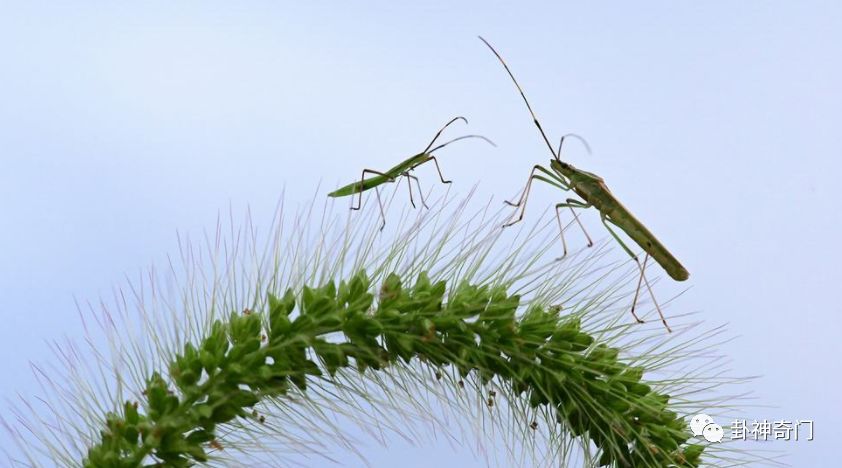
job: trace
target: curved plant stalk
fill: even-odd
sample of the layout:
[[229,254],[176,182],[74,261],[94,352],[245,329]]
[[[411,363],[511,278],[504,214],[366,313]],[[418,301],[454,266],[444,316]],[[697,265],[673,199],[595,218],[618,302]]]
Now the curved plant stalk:
[[[560,319],[558,312],[532,306],[519,318],[520,297],[508,295],[504,288],[460,284],[446,296],[445,281],[432,283],[423,272],[411,288],[404,288],[399,275],[389,275],[380,289],[376,307],[368,276],[362,271],[346,282],[328,283],[318,288],[305,287],[299,300],[291,289],[281,299],[269,295],[267,314],[233,314],[227,322],[215,321],[210,334],[197,346],[187,343],[169,366],[174,389],[156,372],[146,385],[143,412],[138,412],[138,403],[126,401],[122,414],[108,414],[100,443],[89,450],[85,467],[139,467],[149,457],[169,466],[188,466],[193,462],[208,462],[207,448],[220,447],[215,428],[238,417],[266,420],[252,409],[261,399],[283,397],[293,385],[304,392],[309,376],[336,375],[337,369],[351,367],[362,373],[380,370],[399,360],[421,359],[433,366],[440,379],[447,366],[453,366],[463,378],[475,371],[486,384],[496,379],[534,408],[545,407],[555,413],[558,422],[575,435],[589,438],[601,451],[600,466],[698,466],[703,448],[700,444],[683,446],[689,437],[684,420],[667,408],[670,396],[656,392],[641,380],[644,370],[618,362],[619,350],[597,343],[591,335],[582,331],[579,318]],[[494,407],[496,394],[491,392],[485,404]],[[334,341],[326,338],[341,333],[344,338]]]
[[[45,388],[40,411],[28,398],[14,410],[17,423],[1,420],[19,444],[11,462],[38,466],[46,461],[67,466],[121,467],[236,463],[295,464],[303,452],[339,462],[336,450],[359,453],[361,433],[384,443],[390,433],[414,442],[423,438],[418,425],[445,432],[456,444],[465,442],[465,431],[492,445],[504,444],[511,466],[699,466],[702,456],[722,467],[753,458],[723,445],[703,449],[686,428],[685,418],[702,408],[710,413],[738,402],[722,390],[742,380],[724,377],[717,357],[709,354],[722,330],[698,331],[698,324],[686,322],[669,338],[651,321],[643,326],[629,322],[624,306],[636,272],[631,264],[611,262],[604,247],[579,252],[560,262],[552,260],[552,218],[528,231],[502,234],[499,215],[472,206],[471,197],[456,205],[445,196],[430,211],[404,217],[390,233],[378,234],[377,216],[336,216],[328,208],[316,217],[313,202],[292,219],[284,219],[282,207],[268,236],[259,236],[249,218],[242,228],[208,234],[203,249],[182,238],[180,259],[171,261],[168,275],[155,272],[117,292],[111,304],[82,315],[95,318],[105,337],[90,333],[87,350],[70,341],[55,346],[58,359],[53,368],[34,368]],[[495,456],[486,457],[488,464],[501,463]]]

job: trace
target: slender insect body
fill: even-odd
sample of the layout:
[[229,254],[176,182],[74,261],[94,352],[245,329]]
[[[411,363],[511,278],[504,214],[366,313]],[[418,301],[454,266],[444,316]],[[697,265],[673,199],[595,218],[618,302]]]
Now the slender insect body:
[[399,177],[421,165],[429,161],[432,156],[427,153],[419,153],[409,158],[405,161],[384,172],[388,174],[394,175],[394,177],[389,177],[381,175],[376,175],[361,181],[354,182],[338,189],[328,194],[329,197],[342,197],[356,194],[394,180],[395,177]]
[[[689,272],[649,230],[642,223],[632,216],[623,208],[627,215],[619,218],[608,213],[606,213],[608,220],[618,226],[660,265],[661,265],[670,277],[677,281],[686,281],[689,277]],[[619,219],[623,221],[616,221]]]
[[434,147],[435,142],[446,128],[455,122],[460,120],[467,123],[467,119],[460,116],[452,119],[442,127],[438,131],[424,150],[406,159],[384,172],[372,169],[363,169],[359,180],[346,185],[329,193],[328,197],[344,197],[359,194],[356,208],[352,205],[351,210],[359,210],[362,205],[362,196],[363,192],[373,189],[377,196],[380,213],[382,219],[381,230],[385,227],[385,214],[378,187],[387,183],[393,183],[402,177],[406,177],[411,205],[415,208],[411,180],[415,181],[422,205],[427,208],[418,178],[409,172],[421,165],[431,161],[435,164],[440,180],[444,184],[450,184],[451,180],[445,180],[434,153],[450,144],[463,139],[476,138],[483,140],[494,146],[493,142],[480,135],[466,135],[458,137]]
[[619,227],[661,266],[671,278],[677,281],[686,281],[689,277],[689,272],[649,230],[646,226],[630,214],[618,201],[616,206],[606,209],[603,213],[607,220]]
[[[575,168],[571,165],[557,160],[551,160],[551,167],[558,175],[566,179],[571,189],[581,197],[585,202],[598,210],[605,219],[620,228],[660,265],[675,281],[683,281],[689,279],[689,272],[681,264],[651,232],[614,196],[601,177],[591,173]],[[627,252],[633,256],[632,252]]]
[[[573,191],[584,201],[568,198],[565,202],[555,204],[556,216],[559,222],[560,236],[566,256],[567,249],[564,233],[564,227],[559,214],[560,208],[569,208],[588,240],[589,246],[593,244],[583,225],[576,214],[575,209],[596,208],[600,213],[604,225],[625,251],[634,259],[640,270],[638,284],[632,304],[631,313],[639,323],[643,321],[634,313],[641,284],[645,283],[663,323],[669,332],[671,331],[655,298],[645,274],[647,260],[651,257],[664,268],[673,279],[680,281],[688,279],[689,273],[650,231],[625,208],[610,191],[602,178],[594,174],[578,169],[560,159],[561,149],[565,137],[561,138],[558,149],[554,149],[536,116],[522,88],[502,57],[484,38],[480,38],[501,63],[517,89],[552,157],[549,169],[539,165],[534,166],[532,170],[519,200],[515,202],[505,201],[509,205],[519,208],[519,215],[502,227],[507,227],[523,220],[526,203],[534,180],[538,180],[565,191]],[[648,254],[641,264],[636,254],[631,251],[610,225],[618,227],[639,245]],[[576,136],[588,146],[578,135],[568,134],[567,136]]]

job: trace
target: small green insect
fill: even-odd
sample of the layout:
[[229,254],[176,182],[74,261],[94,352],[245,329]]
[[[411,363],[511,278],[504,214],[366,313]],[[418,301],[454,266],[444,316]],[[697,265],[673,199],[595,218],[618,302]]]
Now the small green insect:
[[[544,141],[547,145],[553,157],[550,161],[550,170],[538,164],[533,167],[518,203],[505,202],[520,209],[520,214],[517,219],[508,223],[503,227],[511,226],[523,219],[526,204],[533,180],[537,179],[565,191],[572,191],[585,201],[568,198],[565,203],[559,203],[555,206],[565,256],[567,252],[559,210],[567,206],[588,239],[588,246],[594,245],[573,208],[582,209],[593,207],[599,211],[603,224],[624,250],[636,262],[640,272],[637,288],[631,309],[631,313],[638,322],[643,322],[634,311],[639,294],[641,283],[645,283],[663,323],[667,330],[671,331],[656,300],[645,274],[646,263],[650,256],[676,281],[686,281],[690,275],[686,269],[666,248],[610,191],[602,178],[595,174],[576,168],[560,159],[561,149],[565,137],[577,135],[562,135],[557,152],[553,147],[542,128],[523,91],[508,66],[500,55],[484,38],[480,37],[502,64],[520,93]],[[647,253],[642,266],[637,257],[610,226],[610,224],[620,228]]]
[[[328,194],[329,197],[341,197],[359,194],[357,205],[350,208],[354,210],[359,210],[362,203],[362,193],[374,188],[378,201],[382,220],[381,231],[385,226],[385,217],[384,210],[378,187],[386,183],[394,182],[400,177],[406,177],[411,205],[416,207],[413,197],[411,180],[415,181],[423,207],[428,207],[425,203],[418,178],[409,172],[430,161],[434,163],[442,183],[451,184],[452,180],[445,180],[437,160],[433,153],[459,140],[474,138],[479,138],[494,146],[492,141],[482,135],[465,135],[453,139],[434,147],[433,146],[445,129],[455,122],[460,120],[469,123],[465,117],[457,116],[445,124],[435,135],[423,151],[410,157],[384,172],[371,169],[363,169],[360,180],[344,186]],[[373,174],[373,177],[366,178],[366,174]]]

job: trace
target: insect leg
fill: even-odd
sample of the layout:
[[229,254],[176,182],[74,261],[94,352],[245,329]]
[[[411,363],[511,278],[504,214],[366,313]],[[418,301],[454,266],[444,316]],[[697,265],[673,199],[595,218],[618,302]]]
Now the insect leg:
[[409,197],[411,204],[415,209],[417,207],[416,206],[413,199],[410,175],[406,172],[405,171],[402,175],[406,177],[408,190],[409,192]]
[[563,246],[563,254],[561,258],[566,257],[567,253],[567,247],[566,242],[563,231],[565,231],[560,217],[559,210],[561,204],[556,205],[556,206],[556,215],[560,230],[560,235]]
[[586,237],[588,241],[588,247],[593,247],[593,242],[583,225],[579,219],[577,214],[573,208],[576,207],[585,209],[591,207],[592,205],[587,203],[583,203],[577,200],[569,198],[566,200],[575,220],[578,224],[582,230]]
[[[642,273],[639,277],[637,286],[635,292],[634,298],[632,304],[632,310],[635,310],[636,305],[641,287],[644,275]],[[643,262],[642,270],[645,271],[646,266],[650,256],[647,252]]]
[[394,182],[395,178],[392,176],[382,172],[376,170],[368,169],[363,169],[360,182],[358,186],[358,191],[359,195],[358,199],[358,203],[356,207],[351,207],[352,210],[358,210],[361,208],[362,198],[362,193],[366,190],[365,183],[366,179],[365,178],[367,173],[374,174],[384,177],[390,182]]
[[[426,203],[423,194],[423,192],[421,188],[419,179],[415,176],[412,175],[407,172],[403,173],[407,178],[407,183],[410,184],[410,179],[415,180],[418,192],[421,199],[422,206],[428,209],[430,208]],[[412,192],[410,187],[410,199],[412,203],[412,197],[411,199]],[[413,202],[413,208],[415,205]]]
[[516,207],[520,207],[523,202],[525,197],[528,193],[532,182],[533,177],[535,176],[535,172],[539,166],[535,165],[531,171],[524,189],[521,194],[521,195],[517,203],[512,202],[504,199],[504,203],[510,206]]
[[[507,227],[521,221],[525,213],[525,205],[532,187],[532,183],[535,179],[539,180],[566,191],[570,189],[567,183],[540,165],[537,165],[533,167],[525,187],[518,202],[514,203],[506,200],[503,201],[510,206],[517,207],[521,207],[521,211],[519,217],[515,220],[504,225],[503,227]],[[536,174],[536,171],[539,171],[547,175]]]
[[[656,299],[649,282],[645,275],[645,260],[643,266],[635,259],[638,264],[640,271],[640,275],[654,303],[661,320],[668,332],[672,332],[671,328],[670,328]],[[636,304],[633,304],[633,311]],[[647,257],[648,259],[648,252]]]
[[[626,245],[609,225],[609,221],[613,222],[603,214],[601,217],[603,223],[609,231],[609,232],[621,246],[632,258],[636,263],[640,271],[640,277],[639,281],[642,280],[646,286],[651,298],[662,321],[668,332],[672,331],[667,323],[653,292],[647,278],[645,276],[645,272],[637,257]],[[632,314],[638,322],[643,323],[643,322],[635,313],[635,304],[633,304],[631,312]]]
[[412,178],[416,181],[416,184],[420,199],[422,204],[425,208],[429,209],[429,207],[426,203],[420,184],[420,182],[418,178],[414,176],[409,176]]
[[[608,224],[608,220],[606,215],[602,214],[601,219],[604,225],[605,225],[609,232],[626,252],[628,253],[637,264],[640,269],[640,264],[638,260],[636,255],[631,251],[621,239]],[[633,303],[631,313],[638,323],[644,323],[644,321],[637,316]],[[643,272],[641,268],[641,275]]]
[[430,156],[430,161],[431,159],[434,163],[436,167],[438,173],[440,177],[442,183],[447,184],[453,183],[452,182],[452,180],[445,180],[443,176],[439,165],[437,160],[435,156]]
[[636,260],[637,256],[633,253],[611,227],[608,223],[609,220],[606,215],[601,213],[601,219],[604,225],[605,225],[609,232],[615,239],[629,256]]
[[382,224],[379,230],[382,231],[385,227],[386,222],[384,209],[378,187],[374,187],[378,202],[380,208],[380,212],[382,221]]
[[[530,173],[525,189],[517,203],[515,203],[505,200],[504,203],[514,207],[520,207],[523,202],[524,204],[524,198],[528,197],[528,193],[531,187],[532,179],[538,179],[566,191],[570,189],[569,185],[563,180],[556,175],[539,165],[535,165]],[[547,176],[553,180],[551,180],[541,175],[536,174],[536,171],[540,171]]]
[[563,255],[558,259],[565,257],[567,254],[567,247],[563,231],[564,231],[564,227],[560,217],[559,209],[563,207],[569,207],[574,216],[574,218],[582,229],[588,240],[588,247],[592,247],[593,243],[584,228],[573,208],[588,208],[592,206],[591,204],[584,203],[577,200],[568,198],[565,203],[558,203],[555,207],[557,220],[560,228],[560,235],[563,246]]

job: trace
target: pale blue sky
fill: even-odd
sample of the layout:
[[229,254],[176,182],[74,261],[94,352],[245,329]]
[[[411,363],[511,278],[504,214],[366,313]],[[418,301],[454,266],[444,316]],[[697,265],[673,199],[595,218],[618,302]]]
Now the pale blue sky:
[[[816,442],[776,443],[773,448],[790,451],[793,466],[820,466],[837,453],[842,407],[831,395],[840,382],[840,302],[835,290],[841,279],[839,178],[842,173],[842,6],[837,2],[588,2],[505,3],[399,2],[149,2],[118,6],[113,2],[16,2],[0,1],[0,270],[0,352],[3,358],[0,394],[7,398],[34,390],[28,362],[50,359],[44,340],[83,334],[73,300],[92,300],[175,249],[175,230],[196,232],[215,223],[218,210],[250,205],[258,215],[270,213],[284,185],[291,200],[306,200],[320,181],[330,186],[365,167],[384,168],[426,143],[432,131],[453,115],[468,115],[472,130],[492,137],[499,146],[494,152],[470,142],[440,158],[445,172],[465,189],[479,181],[484,194],[510,195],[520,188],[531,165],[548,157],[512,85],[476,35],[486,36],[509,61],[552,137],[572,131],[585,135],[595,150],[591,157],[571,145],[567,152],[572,163],[602,175],[623,201],[663,239],[691,271],[691,290],[681,303],[740,336],[723,349],[734,357],[735,373],[764,376],[754,385],[760,402],[778,406],[745,416],[816,420]],[[436,455],[450,460],[450,448],[423,449],[425,458],[409,458],[404,467]],[[535,193],[533,203],[547,205],[558,197],[545,189]]]

